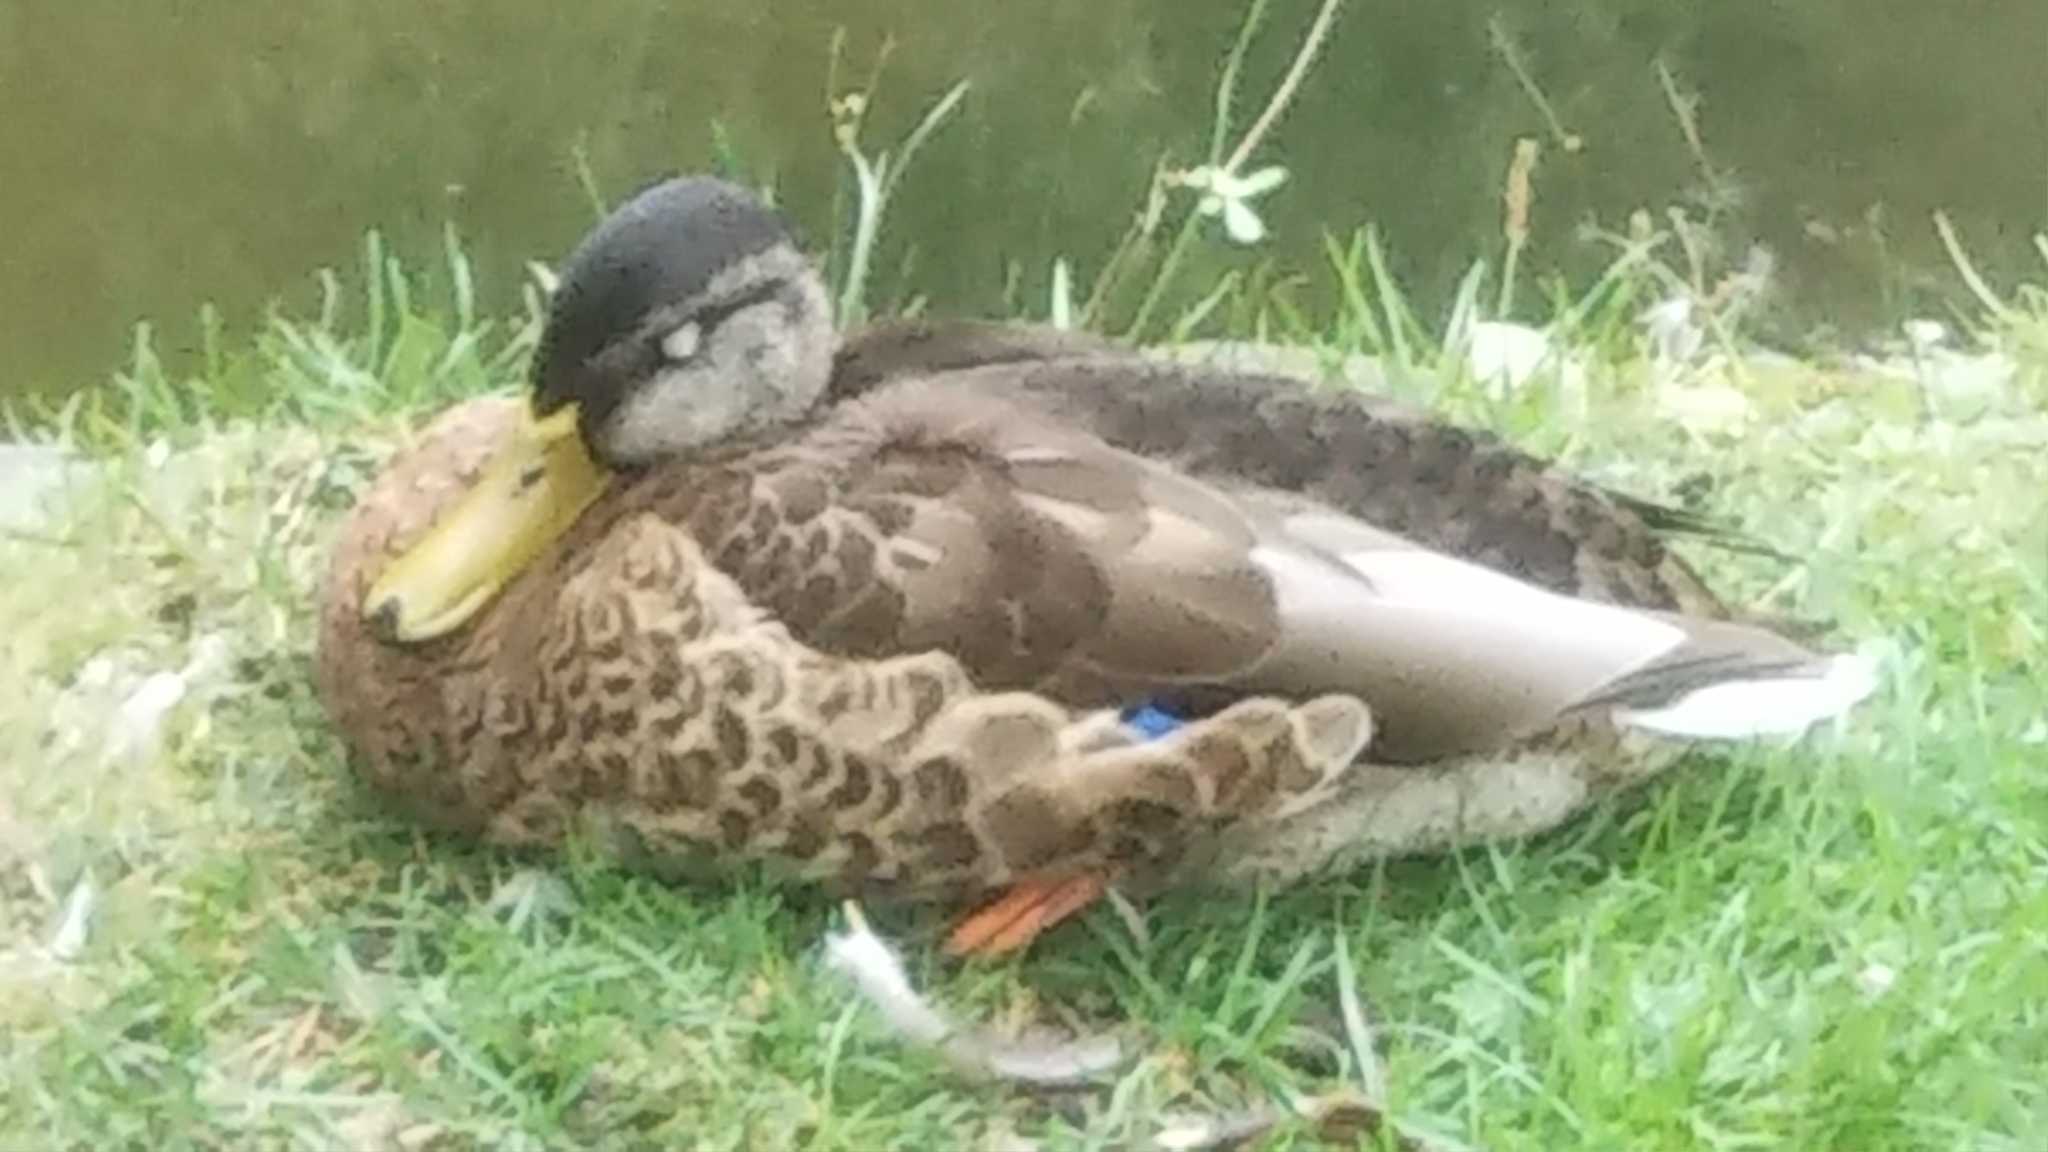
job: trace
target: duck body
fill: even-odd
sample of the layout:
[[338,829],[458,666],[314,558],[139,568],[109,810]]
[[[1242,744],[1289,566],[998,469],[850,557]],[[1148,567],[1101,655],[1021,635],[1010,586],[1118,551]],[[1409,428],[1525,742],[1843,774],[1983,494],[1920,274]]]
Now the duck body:
[[[770,860],[844,889],[957,901],[1083,875],[1132,885],[1283,880],[1372,856],[1537,831],[1669,763],[1687,739],[1799,731],[1869,691],[1846,664],[1734,618],[1633,507],[1504,444],[1377,397],[1315,391],[1295,380],[1160,363],[1084,336],[1003,325],[905,323],[872,328],[834,349],[816,279],[742,192],[708,181],[679,181],[647,192],[596,231],[566,266],[529,404],[483,399],[448,412],[390,466],[342,527],[323,599],[319,674],[323,699],[370,780],[443,822],[509,843],[555,842],[580,825],[620,839],[630,854],[709,865]],[[475,506],[495,502],[547,530],[480,534]],[[599,489],[562,502],[538,494],[558,472]]]
[[[543,846],[592,835],[629,858],[693,873],[767,862],[845,892],[962,901],[1041,875],[1108,872],[1164,884],[1218,831],[1249,818],[1283,816],[1308,803],[1366,747],[1371,713],[1353,697],[1251,698],[1159,737],[1126,726],[1115,706],[1070,705],[1054,692],[1044,659],[958,626],[964,657],[939,647],[884,652],[895,599],[858,595],[888,548],[844,510],[807,501],[822,463],[788,447],[691,469],[662,468],[607,497],[501,597],[482,624],[421,645],[393,645],[375,637],[358,607],[389,560],[412,545],[510,437],[522,414],[518,405],[486,399],[447,412],[376,483],[343,526],[324,595],[319,668],[322,697],[370,783],[433,823],[508,845]],[[793,542],[779,548],[755,509],[775,506]]]

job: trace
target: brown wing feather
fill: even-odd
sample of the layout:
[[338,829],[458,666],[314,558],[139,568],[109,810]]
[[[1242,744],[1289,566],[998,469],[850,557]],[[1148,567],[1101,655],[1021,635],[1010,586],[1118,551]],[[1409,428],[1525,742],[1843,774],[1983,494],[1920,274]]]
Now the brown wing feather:
[[1157,362],[1118,348],[1102,347],[1074,356],[1043,355],[979,369],[961,368],[948,376],[949,384],[968,389],[996,387],[1044,406],[1059,419],[1135,455],[1168,463],[1194,477],[1306,496],[1419,544],[1568,595],[1628,606],[1706,616],[1725,616],[1726,608],[1632,504],[1482,431],[1464,429],[1392,399],[1355,391],[1317,390],[1290,378]]
[[[1105,704],[1161,692],[1202,706],[1249,693],[1365,692],[1386,724],[1379,753],[1409,760],[1492,746],[1547,723],[1621,676],[1637,675],[1685,631],[1618,620],[1493,589],[1446,568],[1454,587],[1439,593],[1401,552],[1436,553],[1585,602],[1712,616],[1721,610],[1633,511],[1533,458],[1368,397],[1316,397],[1291,382],[1225,376],[1196,385],[1145,362],[1107,353],[1045,357],[878,383],[793,441],[733,455],[722,466],[681,469],[690,525],[718,566],[801,640],[831,654],[875,658],[928,649],[953,654],[985,688],[1032,687],[1071,704]],[[1404,586],[1393,599],[1375,592],[1376,565]]]
[[[989,390],[962,388],[908,382],[877,393],[861,406],[901,461],[919,453],[963,462],[956,486],[913,503],[916,513],[899,537],[929,551],[938,561],[898,581],[910,609],[896,643],[913,647],[936,639],[973,652],[994,683],[1031,684],[1060,680],[1064,695],[1089,695],[1184,679],[1225,680],[1260,660],[1275,640],[1279,623],[1271,588],[1250,557],[1256,537],[1235,508],[1211,488],[1123,453]],[[997,628],[964,630],[926,605],[926,596],[972,599]],[[851,487],[848,503],[896,494],[877,491],[877,475]],[[989,635],[1007,641],[1007,653],[993,650]]]
[[1042,687],[1070,700],[1107,699],[1157,683],[1226,681],[1265,657],[1280,627],[1272,588],[1250,555],[1257,539],[1233,503],[1210,486],[1133,457],[989,390],[959,388],[948,382],[898,381],[844,406],[794,444],[734,456],[716,467],[663,471],[655,498],[688,524],[718,566],[803,642],[834,654],[871,657],[934,649],[953,654],[987,687]]
[[843,398],[905,376],[942,373],[961,388],[994,388],[1050,406],[1060,419],[1140,457],[1165,461],[1196,476],[1307,496],[1418,543],[1568,595],[1639,608],[1723,618],[1729,610],[1666,543],[1643,501],[1613,494],[1482,431],[1461,428],[1389,397],[1351,390],[1319,390],[1291,377],[1161,362],[1097,337],[1030,326],[915,320],[880,324],[851,337],[836,364],[833,394]]

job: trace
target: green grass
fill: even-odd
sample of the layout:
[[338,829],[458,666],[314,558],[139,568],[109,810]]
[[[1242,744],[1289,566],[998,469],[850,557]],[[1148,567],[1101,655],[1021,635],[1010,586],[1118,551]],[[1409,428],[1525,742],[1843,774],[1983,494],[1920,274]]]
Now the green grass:
[[[515,318],[477,316],[467,258],[451,234],[434,302],[373,235],[352,292],[330,274],[314,316],[276,318],[249,347],[224,348],[210,319],[197,374],[174,379],[139,329],[132,363],[110,386],[18,423],[94,457],[50,525],[0,539],[0,1148],[1142,1148],[1172,1114],[1231,1112],[1356,1083],[1356,1036],[1345,1026],[1340,940],[1387,1066],[1389,1115],[1441,1148],[2032,1149],[2048,1122],[2048,747],[2048,292],[1999,299],[1949,242],[1983,318],[1972,331],[2013,357],[2016,375],[1990,394],[1960,397],[1855,364],[1750,355],[1729,309],[1713,317],[1719,360],[1677,394],[1657,381],[1631,318],[1674,289],[1706,299],[1726,265],[1707,224],[1616,236],[1610,273],[1581,291],[1541,285],[1584,383],[1549,375],[1505,398],[1460,370],[1481,300],[1515,298],[1513,229],[1499,286],[1476,264],[1442,326],[1418,320],[1373,233],[1329,240],[1327,267],[1305,278],[1219,246],[1164,161],[1147,211],[1081,291],[1060,259],[1050,306],[1015,305],[1142,341],[1220,332],[1379,358],[1392,388],[1643,496],[1696,506],[1798,557],[1783,564],[1716,551],[1698,555],[1723,587],[1773,611],[1822,618],[1884,659],[1887,687],[1851,724],[1796,748],[1697,757],[1669,779],[1535,841],[1393,864],[1258,898],[1184,894],[1153,905],[1145,944],[1101,910],[1007,966],[958,968],[935,959],[936,917],[873,909],[939,1000],[1007,1030],[1044,1023],[1128,1029],[1137,1060],[1100,1090],[1047,1098],[964,1081],[893,1039],[820,959],[837,910],[814,894],[750,877],[689,889],[622,872],[579,853],[520,858],[420,834],[357,789],[311,693],[312,609],[328,534],[352,497],[423,415],[456,398],[516,384],[538,333],[542,274]],[[893,185],[959,98],[954,88],[893,149],[870,154],[851,104],[834,108],[850,188],[823,260],[847,317],[869,311],[876,240]],[[1256,0],[1220,81],[1207,163],[1243,174],[1299,76],[1284,82],[1232,148],[1238,63],[1265,10]],[[105,753],[124,698],[220,646],[152,747]],[[1737,393],[1749,418],[1713,432],[1689,424],[1673,401]],[[1334,3],[1304,36],[1295,74],[1314,57]],[[82,935],[65,914],[82,892],[93,896]]]
[[[1047,1098],[963,1081],[895,1040],[820,959],[838,910],[815,894],[755,877],[682,888],[578,854],[518,857],[419,833],[356,787],[311,692],[312,605],[333,524],[422,415],[458,397],[515,386],[538,332],[539,278],[520,316],[477,316],[464,252],[451,235],[434,300],[373,236],[349,282],[328,274],[314,315],[277,318],[247,347],[224,347],[211,321],[195,373],[174,377],[139,330],[133,360],[112,385],[18,422],[92,456],[49,525],[0,536],[0,1148],[1095,1149],[1143,1147],[1173,1112],[1230,1112],[1358,1082],[1339,984],[1341,940],[1388,1073],[1388,1113],[1444,1149],[2037,1149],[2048,1126],[2048,326],[2048,291],[1996,296],[1942,226],[1974,304],[1970,334],[2013,358],[2015,376],[1986,394],[1959,396],[1843,358],[1756,355],[1731,310],[1715,316],[1716,363],[1676,394],[1658,382],[1631,318],[1674,289],[1705,297],[1731,263],[1701,225],[1615,236],[1612,270],[1592,286],[1492,284],[1478,265],[1441,325],[1417,318],[1372,233],[1330,239],[1328,266],[1304,277],[1219,248],[1164,164],[1153,192],[1167,198],[1079,288],[1062,260],[1055,301],[1014,306],[1148,341],[1222,332],[1380,358],[1393,389],[1632,491],[1727,519],[1796,559],[1697,552],[1717,582],[1746,604],[1831,622],[1836,639],[1882,656],[1886,686],[1849,724],[1795,747],[1697,756],[1666,779],[1534,841],[1401,862],[1261,897],[1172,896],[1148,908],[1148,943],[1099,910],[1011,965],[960,968],[935,958],[936,916],[870,908],[938,1000],[998,1027],[1125,1027],[1136,1061],[1101,1089]],[[947,95],[892,152],[868,153],[856,114],[837,119],[852,185],[824,260],[845,313],[867,312],[888,192],[957,97]],[[1505,399],[1463,374],[1460,351],[1487,299],[1543,304],[1586,371],[1582,387],[1549,376]],[[151,747],[106,755],[121,703],[146,680],[223,645]],[[1265,9],[1255,1],[1220,83],[1208,165],[1250,159],[1285,92],[1233,143],[1237,64]],[[1674,401],[1736,394],[1750,416],[1716,431],[1690,424]],[[81,936],[65,907],[91,893]]]
[[[1138,1060],[1102,1090],[1048,1099],[961,1081],[893,1040],[819,960],[837,910],[813,894],[748,877],[712,887],[675,887],[578,856],[518,858],[420,834],[356,788],[311,693],[311,605],[333,523],[408,426],[447,398],[516,383],[534,315],[486,324],[462,302],[427,305],[373,243],[365,298],[274,325],[254,347],[216,352],[195,379],[171,381],[144,351],[121,382],[39,425],[96,457],[51,526],[0,540],[0,1148],[993,1148],[1018,1133],[1050,1149],[1142,1146],[1166,1115],[1328,1091],[1356,1078],[1340,1013],[1335,939],[1346,941],[1390,1077],[1390,1114],[1444,1148],[2034,1149],[2048,1117],[2048,309],[2048,295],[1988,302],[1981,334],[2016,358],[2017,376],[1964,413],[1911,380],[1842,364],[1731,354],[1718,377],[1755,408],[1738,432],[1691,431],[1667,410],[1625,318],[1661,286],[1654,250],[1558,308],[1589,368],[1582,396],[1540,382],[1506,402],[1466,378],[1393,293],[1375,245],[1332,244],[1333,314],[1304,315],[1280,281],[1247,277],[1196,299],[1206,324],[1406,363],[1397,386],[1643,496],[1694,502],[1787,551],[1795,562],[1701,552],[1718,581],[1745,600],[1833,622],[1838,637],[1883,655],[1886,687],[1849,725],[1797,747],[1698,756],[1670,778],[1535,841],[1393,864],[1264,897],[1175,896],[1152,906],[1147,947],[1101,910],[1009,966],[957,968],[935,958],[935,917],[881,911],[917,978],[954,1009],[1011,1027],[1043,1022],[1129,1025]],[[116,704],[145,674],[184,667],[206,636],[230,655],[174,713],[161,748],[109,761],[100,752]],[[49,955],[67,898],[82,882],[97,896],[83,945],[69,960]]]

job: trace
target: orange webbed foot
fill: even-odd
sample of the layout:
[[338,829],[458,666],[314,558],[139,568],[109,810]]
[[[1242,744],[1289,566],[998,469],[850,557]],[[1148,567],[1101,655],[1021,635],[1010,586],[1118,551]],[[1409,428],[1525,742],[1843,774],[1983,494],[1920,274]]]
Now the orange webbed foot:
[[1023,949],[1044,932],[1087,908],[1106,893],[1107,879],[1090,874],[1062,878],[1021,881],[959,921],[947,939],[945,950],[949,955],[993,958]]

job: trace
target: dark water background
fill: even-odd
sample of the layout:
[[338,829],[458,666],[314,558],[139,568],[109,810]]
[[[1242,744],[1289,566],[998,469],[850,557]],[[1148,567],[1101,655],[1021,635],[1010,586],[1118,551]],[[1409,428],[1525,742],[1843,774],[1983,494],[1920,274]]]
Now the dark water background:
[[[487,306],[512,300],[523,260],[554,257],[592,218],[573,160],[580,150],[604,193],[617,196],[662,169],[702,167],[714,156],[713,120],[753,173],[780,179],[786,202],[819,241],[836,167],[824,96],[832,32],[843,25],[857,72],[893,37],[875,138],[891,139],[956,78],[974,82],[964,108],[910,175],[879,260],[882,293],[925,292],[942,311],[996,311],[1013,261],[1037,301],[1054,254],[1090,271],[1126,225],[1161,151],[1192,161],[1206,148],[1213,82],[1243,15],[1242,0],[767,0],[751,3],[315,0],[276,5],[211,0],[0,0],[0,346],[8,355],[0,395],[89,384],[124,359],[131,324],[152,317],[168,355],[197,341],[200,303],[216,302],[233,332],[259,323],[266,300],[308,301],[313,268],[353,265],[372,226],[410,260],[434,260],[449,221],[472,249]],[[1857,332],[1933,306],[1955,286],[1927,220],[1946,208],[1994,280],[2047,275],[2029,240],[2048,224],[2048,4],[2040,0],[1568,0],[1500,6],[1451,0],[1351,0],[1299,101],[1262,154],[1291,168],[1293,181],[1264,203],[1282,261],[1313,262],[1324,230],[1380,224],[1404,280],[1425,306],[1437,305],[1473,256],[1497,252],[1501,176],[1518,135],[1553,136],[1497,46],[1501,31],[1582,151],[1548,150],[1538,174],[1536,233],[1524,266],[1588,272],[1604,255],[1581,237],[1587,220],[1619,229],[1631,209],[1697,201],[1706,182],[1664,95],[1658,61],[1694,94],[1707,154],[1739,200],[1724,229],[1736,247],[1761,241],[1778,257],[1785,322]],[[1262,100],[1314,11],[1315,0],[1272,0],[1245,82]]]

